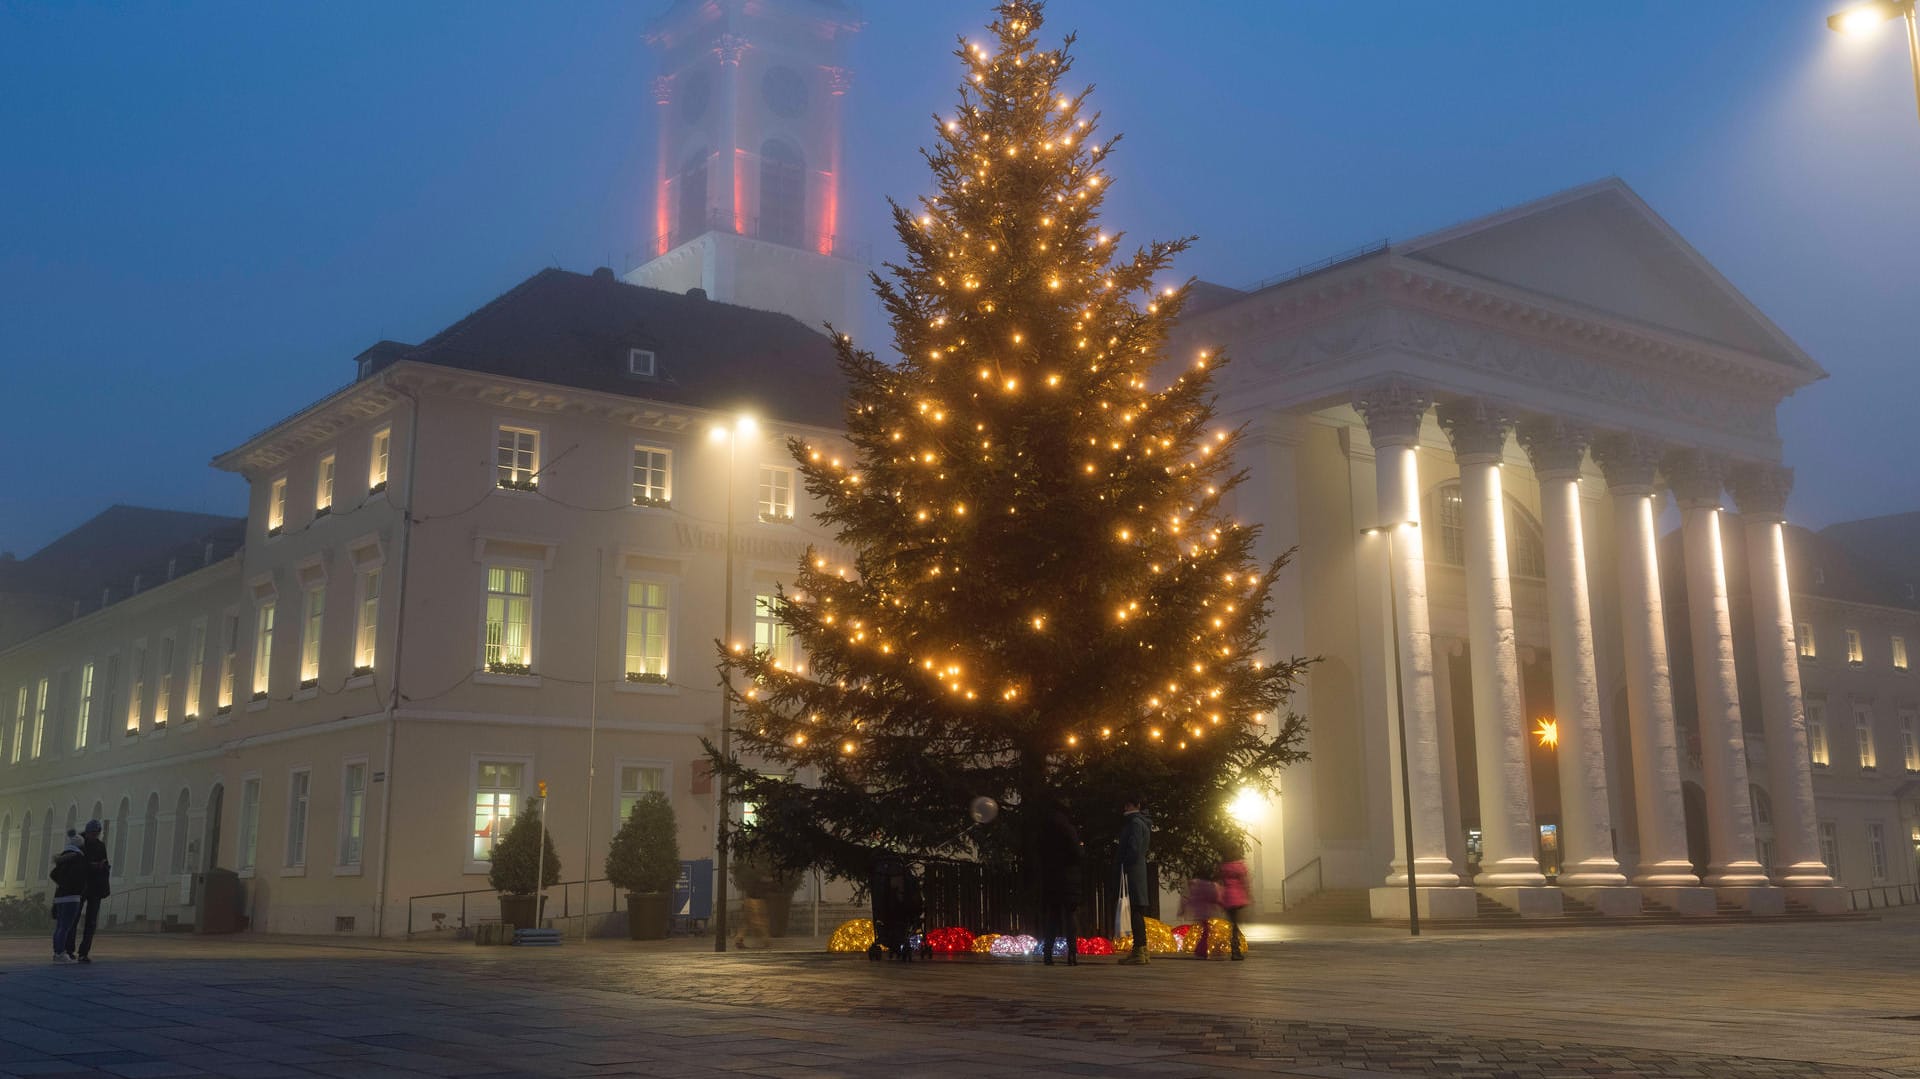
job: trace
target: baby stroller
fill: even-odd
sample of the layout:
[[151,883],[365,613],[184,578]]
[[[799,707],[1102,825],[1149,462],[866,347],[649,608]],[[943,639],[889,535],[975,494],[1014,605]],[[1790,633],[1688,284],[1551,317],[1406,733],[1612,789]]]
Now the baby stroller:
[[924,914],[924,905],[918,880],[909,864],[897,855],[883,853],[874,862],[869,881],[875,937],[866,954],[871,961],[879,961],[886,951],[901,961],[912,962],[913,950],[909,944]]

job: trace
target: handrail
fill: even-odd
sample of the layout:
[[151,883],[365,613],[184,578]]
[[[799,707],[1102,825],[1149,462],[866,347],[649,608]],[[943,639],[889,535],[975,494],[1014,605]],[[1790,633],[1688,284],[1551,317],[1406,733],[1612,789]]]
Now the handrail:
[[[177,883],[162,882],[147,884],[115,891],[101,902],[101,915],[106,916],[117,916],[117,920],[111,918],[107,922],[107,928],[116,928],[133,923],[133,915],[137,914],[150,921],[156,921],[164,917],[167,905],[164,896],[167,892],[178,888]],[[152,904],[144,899],[139,903],[138,911],[134,909],[133,897],[146,895],[158,891],[164,898],[155,912]]]
[[1340,265],[1376,254],[1389,248],[1389,241],[1384,238],[1341,253],[1297,267],[1292,270],[1254,282],[1239,291],[1249,294],[1302,278]]
[[[1322,861],[1321,857],[1316,857],[1289,873],[1280,884],[1281,908],[1282,912],[1321,893],[1324,889],[1324,879]],[[1292,898],[1289,897],[1289,886],[1298,878],[1304,877],[1310,870],[1313,876],[1313,884],[1311,889]]]
[[[422,894],[409,897],[406,936],[409,940],[414,934],[414,908],[417,901],[435,899],[460,898],[460,914],[455,933],[463,933],[470,929],[468,897],[479,895],[498,896],[498,889],[488,888]],[[590,896],[593,884],[611,884],[605,877],[585,880],[565,881],[549,885],[544,895],[556,888],[560,890],[561,910],[558,914],[548,916],[563,919],[575,917],[571,912],[571,889],[577,885],[583,888],[581,918],[591,914]],[[622,909],[620,904],[621,890],[614,887],[612,905],[606,913],[617,913]]]

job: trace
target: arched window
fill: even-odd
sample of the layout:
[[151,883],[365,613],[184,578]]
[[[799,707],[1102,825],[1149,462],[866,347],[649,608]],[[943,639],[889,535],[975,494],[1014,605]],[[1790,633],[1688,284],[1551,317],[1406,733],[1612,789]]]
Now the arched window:
[[1507,533],[1509,557],[1509,571],[1512,576],[1544,580],[1546,574],[1543,537],[1540,527],[1527,510],[1510,501],[1507,505],[1508,517]]
[[674,181],[677,191],[677,217],[671,243],[677,245],[708,230],[708,152],[701,148],[687,159]]
[[183,787],[176,802],[170,859],[170,872],[177,875],[188,872],[188,839],[190,808],[190,792]]
[[104,807],[102,802],[97,800],[93,803],[91,815],[89,819],[93,821],[104,821]]
[[1443,485],[1433,494],[1429,516],[1433,523],[1431,534],[1434,538],[1427,553],[1429,559],[1456,566],[1464,565],[1464,540],[1463,505],[1460,485],[1454,481]]
[[[1461,567],[1465,561],[1464,508],[1460,484],[1450,480],[1436,488],[1428,500],[1426,511],[1428,537],[1426,554],[1429,561]],[[1509,576],[1537,579],[1545,578],[1544,544],[1540,527],[1528,511],[1510,500],[1506,505]]]
[[143,877],[152,875],[155,864],[159,826],[160,801],[157,792],[150,793],[143,820],[143,833],[139,873]]
[[798,247],[805,246],[806,176],[804,161],[797,150],[781,140],[767,140],[761,147],[760,182],[760,236],[772,242]]
[[32,815],[29,811],[23,818],[20,828],[18,858],[16,869],[16,880],[20,882],[26,881],[29,860],[32,819]]
[[131,817],[130,799],[123,796],[119,804],[117,814],[113,823],[113,833],[114,845],[112,851],[111,860],[114,865],[122,867],[120,871],[124,872],[126,852],[126,835]]

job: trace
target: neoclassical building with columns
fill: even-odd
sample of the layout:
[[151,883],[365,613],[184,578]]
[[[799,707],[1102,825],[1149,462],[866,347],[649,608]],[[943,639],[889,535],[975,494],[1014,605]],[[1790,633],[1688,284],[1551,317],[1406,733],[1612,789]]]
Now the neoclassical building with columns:
[[[1821,859],[1781,522],[1791,481],[1774,421],[1781,400],[1826,374],[1621,181],[1610,178],[1407,242],[1379,246],[1245,292],[1201,284],[1175,347],[1223,350],[1222,413],[1249,430],[1240,514],[1263,525],[1266,553],[1296,552],[1276,598],[1275,653],[1321,656],[1295,705],[1310,721],[1310,762],[1287,773],[1281,793],[1255,814],[1262,903],[1280,905],[1285,880],[1370,889],[1375,916],[1406,918],[1410,860],[1423,917],[1473,917],[1482,896],[1531,917],[1589,908],[1611,915],[1841,909],[1847,900]],[[1730,544],[1746,557],[1754,633],[1752,693],[1740,691],[1725,562]],[[1690,730],[1678,726],[1668,649],[1682,631],[1694,660]],[[1683,536],[1684,597],[1662,595],[1659,536],[1676,525]],[[1406,849],[1397,724],[1404,715],[1412,842]],[[1770,805],[1771,864],[1761,863],[1752,790]],[[1704,819],[1705,857],[1689,857],[1689,812]],[[1670,627],[1666,607],[1683,597],[1687,623]]]

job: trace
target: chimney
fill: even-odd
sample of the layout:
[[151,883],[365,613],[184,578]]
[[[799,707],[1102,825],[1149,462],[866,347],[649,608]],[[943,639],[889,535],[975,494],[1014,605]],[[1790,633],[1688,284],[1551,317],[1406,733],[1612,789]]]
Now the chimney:
[[701,287],[695,286],[687,290],[686,295],[691,298],[704,301],[709,298],[705,289]]

